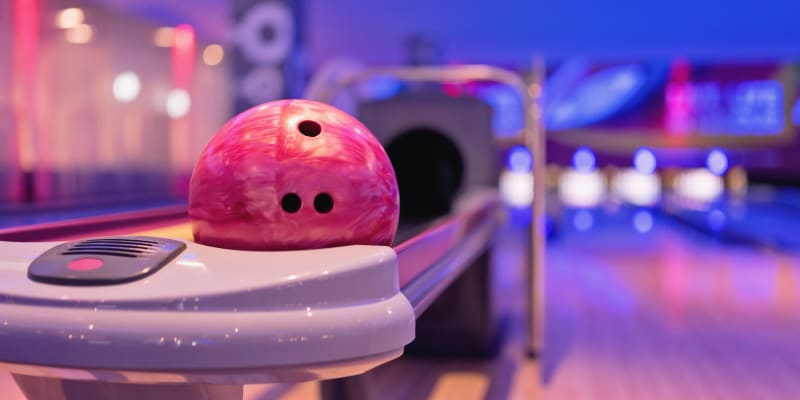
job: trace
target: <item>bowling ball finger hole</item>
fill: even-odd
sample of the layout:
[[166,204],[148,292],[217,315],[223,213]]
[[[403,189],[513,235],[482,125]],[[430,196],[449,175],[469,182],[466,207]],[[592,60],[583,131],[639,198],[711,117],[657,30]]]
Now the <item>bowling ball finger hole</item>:
[[321,193],[316,196],[314,200],[314,207],[317,212],[322,213],[328,213],[333,209],[334,203],[332,198],[329,194],[325,193]]
[[309,120],[305,120],[298,124],[298,129],[300,132],[302,134],[309,137],[314,137],[318,136],[321,132],[321,125],[314,121]]
[[296,213],[301,207],[302,202],[300,198],[297,194],[293,193],[288,193],[283,196],[281,200],[281,206],[283,210],[289,213]]

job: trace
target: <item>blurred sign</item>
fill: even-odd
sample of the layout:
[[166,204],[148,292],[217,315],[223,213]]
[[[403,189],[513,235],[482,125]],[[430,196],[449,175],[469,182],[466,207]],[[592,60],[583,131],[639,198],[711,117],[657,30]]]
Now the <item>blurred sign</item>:
[[302,41],[302,0],[234,0],[234,65],[236,100],[235,109],[239,112],[258,104],[282,98],[300,96],[303,82]]
[[669,86],[665,93],[665,123],[668,130],[679,133],[694,132],[701,134],[762,135],[779,134],[784,128],[785,117],[784,112],[784,92],[782,84],[775,80],[754,80],[732,83],[706,82]]
[[793,141],[794,132],[792,122],[792,104],[798,93],[798,70],[791,65],[776,63],[691,63],[685,60],[676,60],[671,63],[616,63],[599,64],[567,62],[553,69],[549,74],[545,100],[545,120],[551,139],[572,146],[589,146],[596,149],[623,152],[633,151],[640,147],[664,148],[769,146]]
[[575,82],[567,83],[563,75],[574,72],[573,67],[567,68],[567,72],[556,71],[545,84],[563,85],[563,91],[549,90],[545,98],[545,121],[550,130],[558,130],[569,129],[602,121],[614,116],[623,111],[633,102],[641,98],[642,92],[647,89],[648,69],[641,65],[633,64],[613,66],[590,72],[578,78]]

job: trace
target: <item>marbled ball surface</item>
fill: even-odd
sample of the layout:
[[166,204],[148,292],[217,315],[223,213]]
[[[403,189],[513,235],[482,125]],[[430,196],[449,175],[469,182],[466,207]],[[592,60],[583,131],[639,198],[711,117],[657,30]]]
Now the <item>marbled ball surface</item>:
[[287,250],[320,248],[355,244],[390,245],[396,233],[399,216],[399,199],[397,182],[393,168],[383,147],[367,128],[352,116],[330,105],[306,100],[280,100],[254,107],[234,117],[208,143],[198,160],[191,179],[189,201],[189,215],[195,242],[221,248],[259,250]]

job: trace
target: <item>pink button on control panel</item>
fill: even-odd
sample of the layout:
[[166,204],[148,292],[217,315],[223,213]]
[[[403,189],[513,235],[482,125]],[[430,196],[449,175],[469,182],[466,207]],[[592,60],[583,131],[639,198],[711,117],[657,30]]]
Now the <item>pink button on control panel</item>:
[[61,243],[44,252],[32,262],[28,268],[28,278],[40,283],[74,286],[94,286],[111,285],[132,282],[152,274],[168,264],[173,259],[186,249],[186,244],[180,241],[148,236],[126,236],[122,237],[102,237]]
[[97,269],[102,267],[104,263],[101,259],[93,258],[81,258],[69,262],[68,267],[70,270],[77,271],[88,271]]

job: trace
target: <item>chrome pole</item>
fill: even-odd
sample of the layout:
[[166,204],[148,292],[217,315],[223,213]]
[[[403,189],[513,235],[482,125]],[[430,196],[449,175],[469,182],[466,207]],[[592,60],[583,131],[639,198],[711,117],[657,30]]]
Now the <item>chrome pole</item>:
[[537,56],[533,61],[531,70],[528,76],[526,88],[524,95],[526,111],[525,126],[523,134],[525,143],[532,155],[533,163],[533,186],[532,219],[530,227],[530,239],[528,279],[528,330],[529,334],[528,353],[530,357],[539,356],[544,349],[545,319],[545,299],[546,281],[545,266],[546,212],[546,141],[543,120],[542,102],[544,75],[544,61]]

